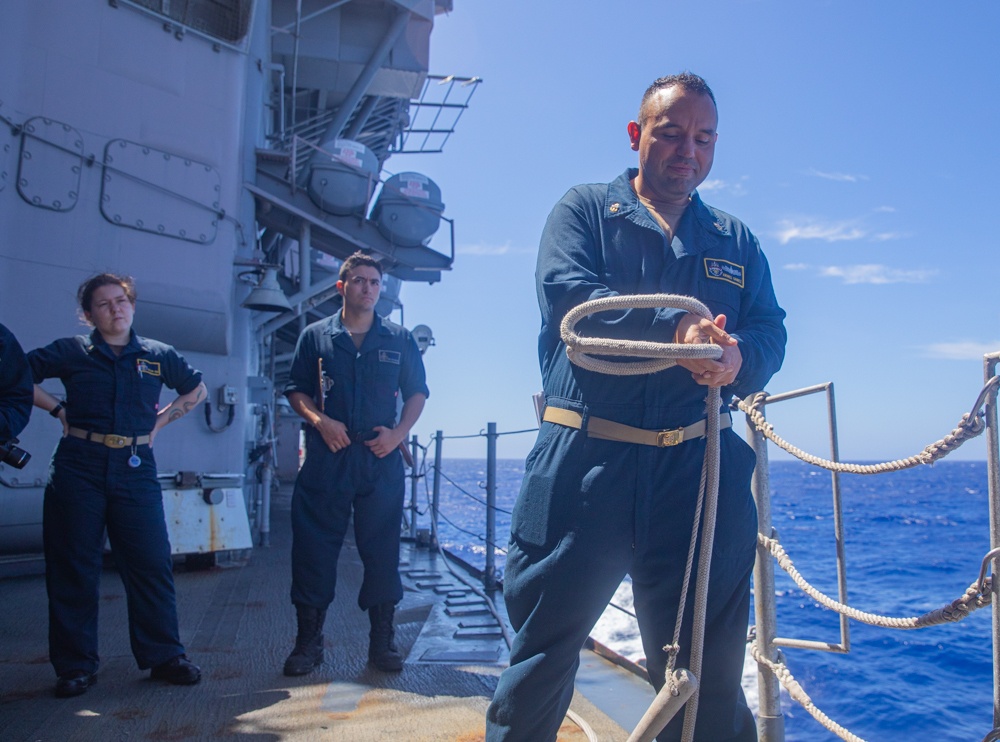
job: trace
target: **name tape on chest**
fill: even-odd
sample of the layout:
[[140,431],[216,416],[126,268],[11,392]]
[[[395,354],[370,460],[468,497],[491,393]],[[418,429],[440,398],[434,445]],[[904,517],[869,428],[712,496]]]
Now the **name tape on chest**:
[[161,376],[161,367],[159,362],[152,361],[145,359],[137,359],[137,368],[140,375],[146,375],[158,377]]
[[378,357],[379,362],[388,363],[399,365],[401,364],[401,354],[399,351],[385,350],[379,350]]
[[705,258],[704,260],[706,275],[708,278],[728,282],[740,288],[744,288],[744,267],[740,265],[721,259]]

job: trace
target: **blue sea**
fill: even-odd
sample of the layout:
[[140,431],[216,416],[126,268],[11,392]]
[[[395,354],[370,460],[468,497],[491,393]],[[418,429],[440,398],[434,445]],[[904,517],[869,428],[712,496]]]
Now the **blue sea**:
[[[847,655],[785,648],[787,666],[820,710],[855,734],[871,742],[927,740],[935,742],[981,740],[992,728],[992,689],[990,608],[981,609],[960,623],[912,631],[882,629],[850,621],[851,652]],[[990,548],[986,462],[944,462],[896,473],[876,476],[841,475],[849,605],[863,611],[896,617],[916,616],[940,607],[959,597],[978,576],[982,559]],[[831,474],[799,462],[771,463],[773,523],[787,552],[804,578],[835,599],[837,594]],[[484,561],[486,460],[455,459],[442,462],[440,540],[443,546],[481,569]],[[779,636],[839,643],[839,618],[802,593],[778,567],[776,584]],[[522,460],[500,460],[497,464],[497,545],[504,547],[509,537],[510,514],[523,474]],[[643,657],[633,620],[623,612],[610,607],[595,630],[595,637],[634,660]],[[821,742],[838,739],[783,693],[786,735],[788,742]],[[756,706],[755,665],[749,661],[743,682],[752,706]],[[615,596],[615,603],[631,610],[631,590],[626,582]],[[502,575],[504,553],[497,554],[498,573]]]

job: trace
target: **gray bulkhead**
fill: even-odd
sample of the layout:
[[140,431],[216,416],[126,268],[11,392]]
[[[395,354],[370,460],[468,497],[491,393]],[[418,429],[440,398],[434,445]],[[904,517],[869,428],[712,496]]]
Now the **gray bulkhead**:
[[[335,310],[331,289],[339,259],[362,247],[383,258],[394,280],[381,309],[386,314],[398,305],[399,280],[436,281],[452,264],[454,249],[394,245],[366,217],[325,214],[302,188],[303,172],[320,143],[345,134],[373,149],[381,165],[398,148],[409,122],[411,99],[418,97],[427,79],[429,39],[435,14],[451,8],[450,0],[354,0],[350,2],[240,0],[175,3],[165,0],[0,0],[0,318],[28,350],[63,336],[88,332],[76,318],[75,289],[90,274],[106,270],[134,275],[139,291],[134,328],[139,333],[175,345],[203,375],[210,394],[211,425],[201,408],[167,428],[157,440],[156,454],[175,553],[193,553],[248,548],[261,527],[260,503],[267,504],[262,464],[296,460],[297,426],[283,423],[274,398],[301,326]],[[0,556],[41,551],[41,495],[50,455],[58,440],[59,426],[37,409],[19,444],[34,456],[23,471],[0,465]],[[260,279],[263,266],[276,266],[280,289],[291,298],[289,312],[258,312],[241,306]],[[61,396],[61,383],[49,380],[45,388]],[[286,432],[272,445],[271,428]]]

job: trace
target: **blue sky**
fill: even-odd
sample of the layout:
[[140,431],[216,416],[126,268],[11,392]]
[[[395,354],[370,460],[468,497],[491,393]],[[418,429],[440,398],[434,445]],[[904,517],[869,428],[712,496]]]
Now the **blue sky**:
[[[789,314],[786,364],[767,387],[772,394],[829,381],[835,382],[842,458],[868,461],[913,454],[951,430],[983,386],[982,353],[1000,349],[997,235],[1000,106],[998,102],[1000,5],[982,0],[963,3],[757,0],[637,0],[628,3],[455,0],[454,12],[438,17],[431,41],[431,72],[477,76],[484,80],[442,154],[391,158],[388,171],[418,170],[441,186],[446,216],[455,220],[457,254],[453,271],[436,284],[404,287],[405,323],[431,325],[437,344],[425,356],[432,396],[414,431],[425,441],[438,428],[448,437],[476,433],[493,420],[502,432],[535,426],[530,397],[541,385],[535,350],[539,322],[533,276],[538,237],[552,205],[575,183],[608,181],[636,162],[625,131],[646,86],[656,77],[688,69],[705,77],[716,93],[721,117],[714,169],[700,190],[706,201],[739,217],[755,232],[768,256],[779,300]],[[767,412],[782,436],[819,455],[828,452],[824,402],[818,397],[775,405]],[[484,457],[482,439],[445,441],[445,457]],[[531,434],[501,437],[501,457],[523,457],[534,441]],[[977,439],[960,451],[962,458],[985,458],[985,446]]]

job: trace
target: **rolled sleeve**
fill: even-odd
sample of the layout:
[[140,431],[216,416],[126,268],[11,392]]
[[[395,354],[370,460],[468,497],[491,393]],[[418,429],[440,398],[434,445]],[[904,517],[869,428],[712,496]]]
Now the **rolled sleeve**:
[[175,391],[180,395],[186,394],[196,389],[202,381],[202,373],[191,366],[180,353],[170,347],[164,354],[163,358],[164,368],[164,384]]
[[415,394],[421,394],[427,399],[430,395],[429,389],[426,383],[426,373],[419,349],[412,335],[407,331],[403,351],[404,355],[400,376],[400,391],[404,402]]
[[310,328],[301,334],[297,342],[290,370],[289,378],[283,389],[283,393],[287,396],[295,392],[302,393],[310,397],[316,397],[318,376],[317,361],[318,355],[315,331]]

